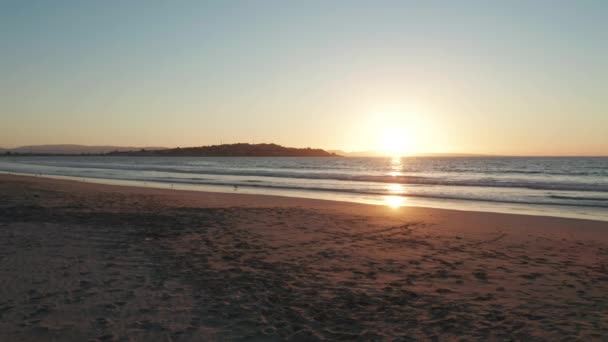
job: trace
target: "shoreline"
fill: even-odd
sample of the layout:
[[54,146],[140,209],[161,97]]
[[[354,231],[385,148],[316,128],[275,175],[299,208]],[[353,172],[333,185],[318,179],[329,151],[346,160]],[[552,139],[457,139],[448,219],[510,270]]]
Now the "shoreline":
[[394,208],[353,203],[272,196],[173,190],[105,185],[39,177],[0,175],[0,340],[171,340],[175,341],[276,340],[307,341],[340,340],[470,340],[599,340],[608,333],[604,309],[607,305],[608,223],[600,221],[411,207]]
[[231,190],[233,186],[223,185],[178,183],[115,179],[109,178],[96,178],[41,174],[32,174],[0,171],[0,176],[5,175],[62,180],[105,185],[160,189],[182,191],[207,192],[231,194],[239,194],[267,196],[275,196],[284,198],[307,199],[393,207],[426,208],[444,210],[453,210],[469,212],[482,212],[544,217],[566,218],[608,222],[608,214],[605,214],[603,208],[591,207],[580,207],[583,212],[569,211],[560,213],[559,209],[565,207],[570,209],[577,208],[572,206],[527,204],[515,202],[502,202],[432,198],[397,195],[371,195],[340,193],[328,191],[274,189],[267,188],[240,186],[237,193]]

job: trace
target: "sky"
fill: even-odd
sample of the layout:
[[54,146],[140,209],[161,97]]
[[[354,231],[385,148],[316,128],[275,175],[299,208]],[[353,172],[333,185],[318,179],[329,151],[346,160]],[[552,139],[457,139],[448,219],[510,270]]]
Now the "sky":
[[271,142],[294,147],[315,147],[353,151],[381,149],[431,153],[471,153],[517,155],[608,155],[608,1],[247,1],[14,1],[0,0],[0,147],[41,144],[65,144],[184,147],[237,142]]

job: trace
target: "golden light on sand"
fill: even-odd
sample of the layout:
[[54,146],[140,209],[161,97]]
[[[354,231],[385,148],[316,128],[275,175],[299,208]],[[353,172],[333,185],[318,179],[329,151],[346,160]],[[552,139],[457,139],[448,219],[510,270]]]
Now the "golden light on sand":
[[401,207],[404,203],[405,202],[405,198],[400,196],[385,196],[384,199],[386,205],[392,208],[397,208]]
[[405,130],[393,127],[386,128],[382,131],[381,140],[381,147],[383,153],[389,156],[396,157],[401,156],[411,151],[411,143],[408,139],[408,136]]

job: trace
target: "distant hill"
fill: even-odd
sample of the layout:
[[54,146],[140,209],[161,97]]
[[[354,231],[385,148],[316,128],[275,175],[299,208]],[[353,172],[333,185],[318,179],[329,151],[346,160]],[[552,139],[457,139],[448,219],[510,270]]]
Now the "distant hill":
[[[4,153],[8,152],[22,154],[65,154],[69,155],[74,154],[103,154],[115,151],[132,151],[141,149],[136,147],[108,146],[92,146],[69,144],[63,144],[59,145],[41,145],[23,146],[11,149],[6,149],[0,148],[0,153]],[[165,149],[164,147],[145,147],[146,150],[160,150]]]
[[120,156],[206,156],[229,157],[334,157],[338,155],[321,149],[284,147],[276,144],[257,144],[238,143],[234,144],[226,144],[197,147],[177,148],[158,150],[153,150],[141,149],[136,151],[120,152],[112,152],[107,155]]
[[[287,156],[299,156],[322,157],[338,156],[351,157],[384,157],[383,153],[376,151],[367,151],[347,152],[340,150],[329,150],[306,148],[295,148],[285,147],[275,144],[256,144],[238,143],[236,144],[228,144],[197,147],[176,148],[156,147],[97,146],[91,146],[72,144],[23,146],[10,149],[0,148],[0,155],[4,155],[8,152],[18,154],[57,155],[79,155],[83,154],[106,155],[151,156]],[[426,153],[410,155],[416,157],[482,157],[488,155],[456,153]]]

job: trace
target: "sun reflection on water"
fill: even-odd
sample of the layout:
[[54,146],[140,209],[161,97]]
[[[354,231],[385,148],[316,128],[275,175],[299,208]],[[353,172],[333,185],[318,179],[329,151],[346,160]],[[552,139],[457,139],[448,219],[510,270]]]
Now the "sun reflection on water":
[[[387,185],[387,192],[391,194],[391,195],[384,196],[384,201],[387,206],[393,208],[397,208],[402,206],[407,198],[400,196],[406,192],[404,186],[400,184],[396,183],[392,183]],[[394,157],[390,159],[390,170],[388,174],[393,177],[404,175],[401,171],[403,170],[403,163],[401,157]]]
[[388,191],[392,193],[400,194],[405,192],[405,191],[404,187],[400,184],[389,184],[388,187]]
[[394,177],[399,176],[400,176],[404,173],[401,172],[403,168],[402,158],[400,157],[392,157],[390,160],[390,164],[389,166],[390,170],[388,173],[389,175]]

